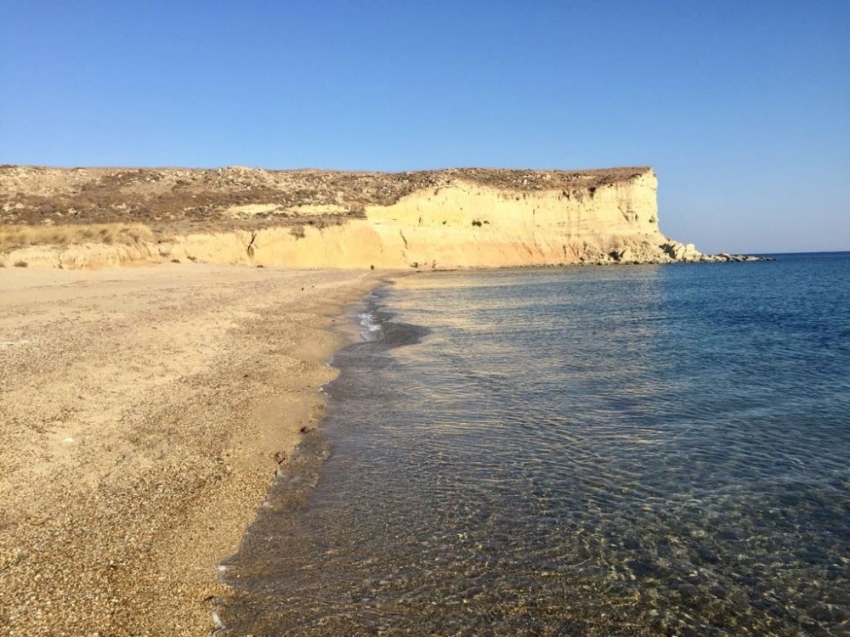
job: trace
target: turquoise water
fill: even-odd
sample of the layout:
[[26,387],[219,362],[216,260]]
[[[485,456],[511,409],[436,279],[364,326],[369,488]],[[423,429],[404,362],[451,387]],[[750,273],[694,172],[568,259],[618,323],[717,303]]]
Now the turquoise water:
[[225,580],[238,591],[217,610],[231,635],[849,635],[850,623],[850,254],[789,255],[768,263],[622,267],[427,274],[405,278],[376,292],[359,318],[366,339],[335,356],[341,377],[328,387],[328,418],[282,473],[238,554],[226,562]]

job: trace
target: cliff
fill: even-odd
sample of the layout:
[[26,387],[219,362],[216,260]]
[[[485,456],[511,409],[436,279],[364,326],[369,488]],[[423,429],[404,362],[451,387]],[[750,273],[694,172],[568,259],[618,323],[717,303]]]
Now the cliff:
[[0,166],[0,264],[71,268],[186,260],[225,264],[355,268],[448,268],[650,262],[708,259],[692,248],[667,239],[658,228],[655,173],[647,167],[576,171],[460,169],[398,173],[319,171],[273,171],[236,167],[206,170],[172,169],[64,169]]

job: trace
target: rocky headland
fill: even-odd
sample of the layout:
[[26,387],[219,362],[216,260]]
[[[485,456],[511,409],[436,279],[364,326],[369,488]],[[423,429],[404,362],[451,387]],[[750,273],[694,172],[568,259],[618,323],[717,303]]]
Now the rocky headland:
[[125,169],[0,166],[0,265],[77,269],[120,265],[188,261],[211,263],[299,267],[444,269],[448,268],[663,263],[759,260],[741,255],[708,255],[663,235],[659,227],[655,173],[648,167],[564,171],[463,169],[392,173],[303,170],[280,171],[234,167],[219,169]]

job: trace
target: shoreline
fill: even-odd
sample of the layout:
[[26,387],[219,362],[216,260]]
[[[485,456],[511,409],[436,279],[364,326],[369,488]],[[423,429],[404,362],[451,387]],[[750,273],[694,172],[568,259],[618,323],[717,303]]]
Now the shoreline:
[[237,550],[241,537],[266,495],[277,468],[301,439],[300,429],[313,427],[322,418],[325,399],[317,389],[337,375],[327,362],[348,341],[346,331],[334,329],[346,309],[387,278],[389,272],[264,269],[186,264],[92,271],[0,270],[0,467],[0,624],[9,635],[208,635],[213,629],[210,600],[227,596],[229,588],[219,582],[217,564]]

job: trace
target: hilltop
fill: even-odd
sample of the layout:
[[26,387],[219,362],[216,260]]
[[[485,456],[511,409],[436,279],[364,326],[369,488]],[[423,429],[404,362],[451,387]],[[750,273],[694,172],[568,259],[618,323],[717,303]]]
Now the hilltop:
[[546,171],[469,168],[392,173],[313,170],[270,170],[235,167],[216,169],[153,168],[55,168],[0,165],[0,263],[69,268],[181,260],[309,267],[487,267],[583,263],[660,262],[706,258],[691,247],[666,239],[658,228],[655,175],[649,167]]

